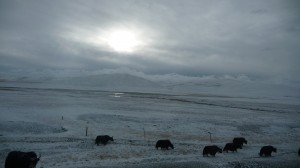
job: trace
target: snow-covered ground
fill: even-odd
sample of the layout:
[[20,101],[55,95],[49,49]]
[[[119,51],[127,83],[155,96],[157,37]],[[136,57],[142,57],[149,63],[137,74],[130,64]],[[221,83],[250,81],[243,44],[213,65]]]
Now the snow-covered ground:
[[[106,76],[94,77],[90,83],[92,77],[74,78],[68,80],[54,79],[38,82],[1,80],[0,88],[0,166],[4,166],[5,157],[11,150],[34,151],[42,155],[37,167],[77,168],[118,167],[176,167],[180,168],[187,167],[300,167],[300,158],[297,154],[300,144],[300,104],[299,93],[295,93],[292,89],[288,92],[280,92],[276,86],[272,88],[278,91],[275,96],[271,94],[260,94],[257,84],[241,82],[237,83],[233,80],[215,81],[217,80],[172,83],[149,81],[140,77],[124,76],[121,81],[119,76],[114,75],[113,78]],[[217,153],[215,157],[202,157],[202,150],[205,145],[215,144],[222,148],[236,136],[243,136],[248,140],[248,144],[236,153]],[[155,150],[155,142],[160,139],[170,139],[176,148],[172,150]],[[113,136],[115,141],[104,146],[96,146],[94,142],[95,136],[105,134]],[[265,145],[272,145],[279,150],[270,157],[258,157],[259,149]],[[261,85],[261,93],[266,93],[267,85]],[[212,144],[208,132],[212,133]],[[100,83],[103,87],[98,87]],[[240,93],[241,89],[245,93]]]

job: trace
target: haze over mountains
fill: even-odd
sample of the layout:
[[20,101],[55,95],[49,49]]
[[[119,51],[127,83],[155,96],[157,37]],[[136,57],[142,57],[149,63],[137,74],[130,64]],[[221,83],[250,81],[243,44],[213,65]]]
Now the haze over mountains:
[[94,71],[65,71],[61,70],[51,71],[35,71],[28,73],[24,73],[28,75],[19,75],[19,73],[3,74],[0,75],[1,85],[4,86],[8,83],[14,83],[15,86],[29,87],[33,87],[32,83],[35,83],[34,87],[39,86],[39,83],[50,88],[61,88],[84,89],[91,89],[124,92],[128,91],[133,92],[148,92],[174,94],[202,94],[213,95],[232,96],[255,97],[294,97],[299,98],[300,89],[296,86],[287,83],[270,81],[264,80],[265,81],[254,80],[245,75],[202,76],[198,77],[186,76],[175,74],[155,75],[151,75],[127,69]]

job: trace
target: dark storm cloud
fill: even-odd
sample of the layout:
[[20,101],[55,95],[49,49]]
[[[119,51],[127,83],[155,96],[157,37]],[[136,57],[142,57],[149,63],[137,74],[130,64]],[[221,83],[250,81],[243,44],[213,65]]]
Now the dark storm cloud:
[[[126,67],[146,72],[158,73],[211,74],[246,74],[260,76],[284,76],[289,75],[295,77],[300,76],[299,71],[300,17],[300,3],[296,0],[239,1],[235,0],[224,1],[204,0],[180,0],[174,1],[162,0],[156,1],[118,0],[108,0],[94,1],[90,0],[74,1],[13,1],[0,1],[0,63],[1,69],[21,67],[26,68],[42,67],[53,68],[90,68],[94,69]],[[150,44],[140,48],[138,52],[128,53],[116,53],[103,44],[96,44],[92,39],[113,27],[132,29],[140,31],[142,40]]]

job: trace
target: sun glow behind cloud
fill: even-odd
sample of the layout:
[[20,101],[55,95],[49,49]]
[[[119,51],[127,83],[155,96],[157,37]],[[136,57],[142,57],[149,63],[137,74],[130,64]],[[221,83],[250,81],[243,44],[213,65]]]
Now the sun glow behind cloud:
[[72,28],[72,31],[68,32],[69,33],[64,33],[64,37],[69,40],[87,44],[100,49],[101,50],[110,51],[120,53],[135,53],[144,50],[148,47],[150,47],[151,40],[147,37],[145,35],[142,30],[139,30],[135,28],[125,28],[116,26],[115,28],[89,30]]
[[106,40],[109,46],[114,50],[118,52],[133,52],[138,48],[140,44],[139,40],[137,36],[133,31],[121,30],[116,30],[111,32]]

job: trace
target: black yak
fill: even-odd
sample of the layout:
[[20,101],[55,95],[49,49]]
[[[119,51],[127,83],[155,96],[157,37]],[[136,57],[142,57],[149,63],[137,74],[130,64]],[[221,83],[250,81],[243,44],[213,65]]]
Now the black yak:
[[157,150],[160,146],[161,149],[167,149],[168,151],[169,147],[173,149],[174,149],[174,147],[170,140],[158,140],[155,147],[156,147]]
[[242,149],[243,144],[247,144],[247,140],[243,137],[236,137],[233,139],[233,143],[237,145],[238,148]]
[[209,154],[213,156],[215,156],[215,155],[217,152],[222,153],[222,149],[215,145],[211,145],[213,146],[205,146],[203,150],[203,157],[205,156],[209,156],[207,155]]
[[40,157],[37,157],[37,156],[35,152],[27,152],[15,151],[11,151],[7,156],[5,162],[5,168],[35,168],[36,166],[36,165],[40,159]]
[[234,151],[237,152],[237,150],[238,146],[234,143],[227,143],[223,149],[223,151],[229,152],[228,151],[228,150],[234,152]]
[[110,139],[110,141],[114,141],[113,137],[111,137],[107,135],[101,135],[97,136],[95,140],[95,144],[99,145],[99,143],[104,144],[102,145],[106,145]]
[[277,149],[272,146],[263,146],[260,151],[259,155],[261,156],[265,155],[266,156],[271,156],[272,151],[273,152],[277,152]]

